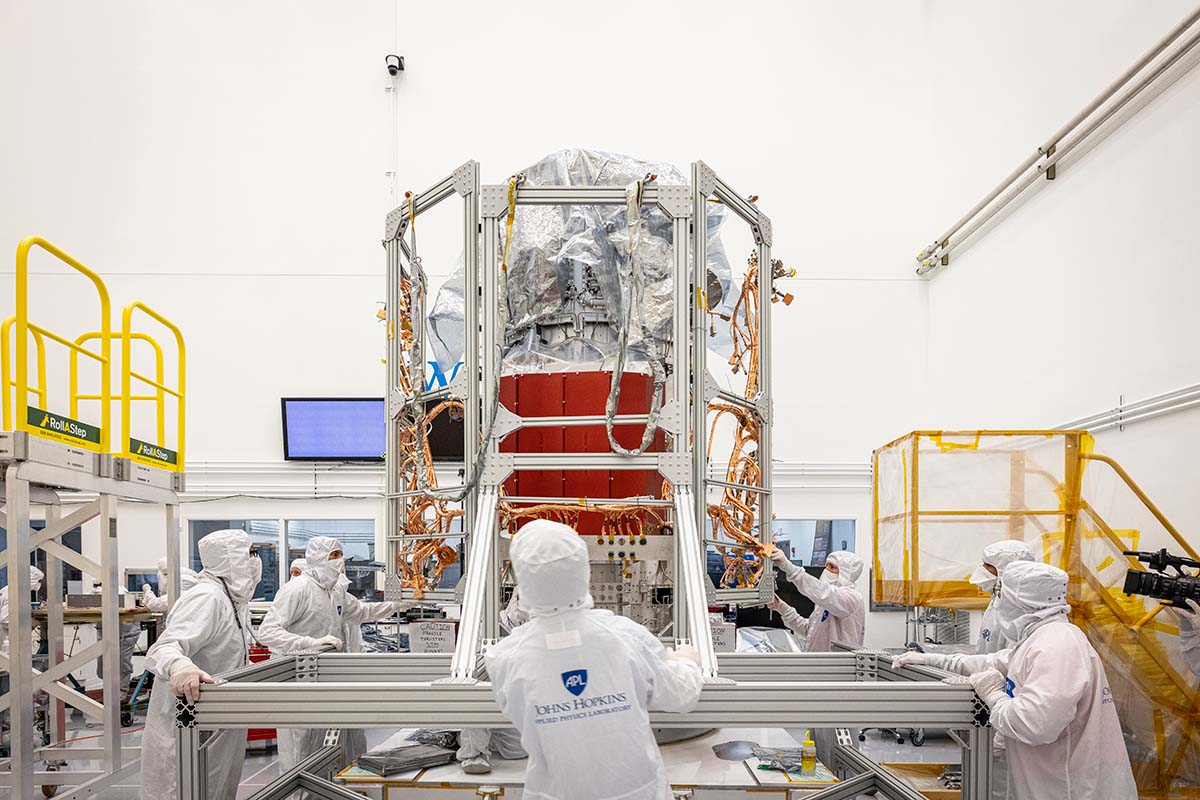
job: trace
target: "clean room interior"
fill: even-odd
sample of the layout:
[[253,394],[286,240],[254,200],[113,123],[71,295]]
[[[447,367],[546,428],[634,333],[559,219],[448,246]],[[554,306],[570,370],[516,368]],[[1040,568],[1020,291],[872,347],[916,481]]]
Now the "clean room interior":
[[[205,571],[199,540],[223,529],[243,531],[262,568],[244,605],[254,638],[283,618],[290,562],[335,537],[353,605],[394,604],[388,617],[354,626],[364,653],[267,644],[232,681],[200,686],[187,733],[170,732],[177,797],[558,797],[529,787],[529,769],[572,772],[548,750],[531,760],[492,753],[491,772],[467,773],[464,758],[390,778],[355,767],[348,735],[287,760],[300,731],[365,729],[367,747],[399,748],[410,729],[517,729],[526,752],[539,731],[524,730],[485,666],[549,617],[505,629],[523,573],[513,551],[522,525],[541,517],[576,529],[587,549],[595,606],[641,622],[674,664],[694,648],[703,689],[689,711],[650,707],[647,725],[693,736],[640,748],[664,766],[666,796],[644,787],[628,797],[1105,797],[1188,798],[1200,784],[1186,583],[1127,594],[1125,571],[1169,572],[1121,552],[1168,550],[1194,576],[1193,452],[1200,442],[1195,200],[1200,122],[1200,11],[1189,2],[1063,2],[619,3],[585,7],[559,3],[86,3],[16,1],[1,8],[0,241],[19,255],[0,268],[4,334],[5,581],[8,619],[3,786],[14,796],[140,798],[150,686],[174,700],[150,650],[172,620],[144,609],[143,582],[170,607],[188,598],[184,570]],[[1004,595],[973,580],[985,546],[1004,539],[1029,545],[1032,561],[1066,573],[1063,620],[1104,685],[1110,737],[1054,752],[1073,794],[1038,794],[1053,783],[1019,748],[992,757],[992,741],[1021,703],[1021,642],[995,671],[1017,684],[990,698],[983,670],[891,661],[901,654],[974,654],[994,628],[982,611]],[[636,331],[626,378],[664,399],[659,438],[637,457],[611,451],[603,427],[623,313],[666,322],[653,336]],[[188,747],[255,728],[234,793],[201,776],[218,760]],[[857,641],[812,647],[839,601],[804,593],[810,579],[858,597]],[[418,372],[437,402],[452,398],[426,462],[412,415]],[[704,459],[714,399],[740,407],[746,461],[730,467],[728,416]],[[514,357],[539,335],[538,354],[567,336],[599,342],[597,363]],[[29,408],[97,430],[107,446],[47,434]],[[94,662],[139,625],[131,666],[105,678]],[[599,208],[567,231],[543,231],[546,209]],[[651,409],[621,406],[624,447],[636,445]],[[102,311],[93,282],[36,242],[21,260],[32,236],[100,276],[110,301]],[[735,304],[751,256],[779,266],[750,278],[754,312]],[[64,568],[16,588],[9,573],[23,563]],[[758,331],[734,373],[729,329]],[[586,268],[601,276],[592,305],[571,294]],[[722,759],[713,746],[750,738],[763,752]],[[808,730],[816,741],[821,783],[799,763]],[[723,218],[717,239],[696,234],[697,208]],[[470,321],[451,277],[470,261]],[[587,749],[601,739],[580,727],[549,738]],[[178,458],[156,464],[134,452],[130,437]],[[362,423],[346,424],[350,400],[372,401]],[[36,532],[68,517],[82,522],[52,539]],[[123,329],[153,335],[159,362]],[[464,367],[436,349],[457,335]],[[629,223],[630,192],[641,193],[641,227]],[[1128,773],[1104,773],[1124,744]],[[796,769],[757,756],[783,747]],[[587,447],[570,448],[570,425],[586,431]],[[1081,699],[1059,731],[1084,721]],[[653,385],[652,350],[668,367]],[[696,278],[700,238],[710,273]],[[834,576],[825,557],[850,553]],[[443,496],[476,478],[464,499]]]

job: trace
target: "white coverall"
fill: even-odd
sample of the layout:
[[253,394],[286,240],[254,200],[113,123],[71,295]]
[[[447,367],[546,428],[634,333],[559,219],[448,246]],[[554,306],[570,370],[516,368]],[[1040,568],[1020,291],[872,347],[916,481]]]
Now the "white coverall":
[[1180,631],[1179,638],[1180,646],[1186,663],[1193,674],[1200,675],[1200,615],[1200,604],[1193,600],[1186,600],[1191,612],[1181,609],[1178,613]]
[[[1016,540],[1002,540],[986,546],[983,551],[982,563],[970,577],[970,582],[992,595],[982,618],[980,632],[976,647],[976,653],[992,653],[1005,649],[1009,644],[999,630],[996,612],[997,594],[994,590],[999,580],[998,576],[1008,564],[1017,561],[1035,561],[1034,555],[1026,543]],[[990,565],[996,569],[996,574],[993,574],[982,565]]]
[[557,523],[536,519],[515,534],[510,553],[520,590],[520,606],[531,618],[484,654],[496,702],[521,734],[521,742],[529,757],[522,796],[527,800],[670,800],[671,794],[662,759],[649,722],[649,711],[687,712],[696,705],[704,682],[697,655],[682,648],[671,654],[654,635],[634,621],[592,608],[587,547],[574,530]]
[[[514,729],[494,729],[465,728],[460,731],[458,748],[456,758],[468,772],[484,773],[490,770],[490,753],[495,753],[504,760],[526,759],[528,755],[520,745],[520,734]],[[509,633],[518,626],[528,621],[529,617],[519,606],[519,589],[515,589],[509,602],[499,615],[499,622],[502,629]]]
[[[248,603],[261,575],[261,562],[249,555],[250,538],[240,529],[209,533],[197,543],[204,569],[198,574],[196,585],[179,599],[169,613],[163,633],[147,654],[146,667],[156,676],[142,739],[142,800],[175,800],[177,793],[176,724],[175,718],[176,698],[169,682],[171,673],[194,666],[213,676],[248,664],[247,648],[252,640]],[[245,731],[233,729],[219,732],[208,747],[208,792],[212,800],[235,800],[245,753]]]
[[800,592],[816,604],[812,615],[806,618],[777,598],[769,607],[781,614],[784,624],[795,633],[805,636],[805,652],[829,652],[833,641],[856,645],[863,644],[866,608],[863,595],[855,585],[863,570],[862,560],[855,554],[844,551],[836,551],[827,556],[826,563],[833,562],[840,570],[836,576],[827,569],[819,579],[810,575],[802,568],[785,559],[775,561],[778,567]]
[[994,660],[995,665],[971,677],[971,682],[991,710],[991,726],[1005,738],[1009,768],[1009,796],[1018,800],[1088,800],[1136,798],[1137,792],[1114,701],[1102,663],[1082,632],[1068,621],[1066,604],[1067,574],[1054,566],[1035,562],[1018,561],[1007,566],[1000,575],[1002,588],[997,608],[1000,630],[1013,644],[1011,650],[974,658]]
[[[289,580],[280,590],[257,632],[258,641],[274,653],[287,654],[314,650],[326,642],[340,642],[339,651],[346,651],[346,626],[387,619],[403,608],[403,604],[390,602],[364,604],[346,591],[347,583],[341,583],[343,560],[328,558],[333,551],[342,549],[342,544],[332,537],[316,536],[306,543],[305,570],[301,576]],[[286,770],[321,748],[324,738],[324,729],[294,729],[287,732],[282,728],[277,730],[281,766]],[[361,647],[361,633],[354,632]],[[363,737],[356,746],[366,745]]]
[[[160,594],[155,594],[148,583],[143,585],[142,597],[143,605],[146,609],[155,613],[164,613],[168,610],[167,573],[167,564],[166,559],[160,559],[158,566],[158,583],[160,590]],[[195,585],[198,579],[198,575],[194,570],[185,567],[180,569],[180,593],[186,592]]]

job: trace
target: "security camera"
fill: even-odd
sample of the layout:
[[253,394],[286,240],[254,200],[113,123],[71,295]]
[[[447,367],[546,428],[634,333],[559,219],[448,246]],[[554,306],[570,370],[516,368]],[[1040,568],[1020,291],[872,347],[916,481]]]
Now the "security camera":
[[392,77],[405,70],[404,59],[402,56],[392,54],[385,57],[385,61],[388,72]]

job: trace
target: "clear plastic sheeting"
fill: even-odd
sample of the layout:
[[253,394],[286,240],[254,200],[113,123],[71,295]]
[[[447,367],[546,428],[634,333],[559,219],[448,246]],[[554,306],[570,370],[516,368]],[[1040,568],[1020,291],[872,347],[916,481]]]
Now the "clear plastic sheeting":
[[[503,365],[505,374],[611,369],[616,353],[618,311],[621,307],[621,287],[617,276],[629,258],[629,230],[625,205],[517,206],[509,251],[507,288],[510,322]],[[627,370],[647,372],[648,349],[653,347],[661,358],[671,362],[674,250],[672,220],[656,206],[642,206],[643,227],[635,255],[645,277],[644,301],[637,310],[643,323],[631,330]],[[526,186],[626,186],[653,173],[657,185],[688,185],[688,178],[674,165],[592,150],[571,148],[558,151],[523,170]],[[460,265],[441,288],[429,315],[430,339],[439,368],[447,375],[462,358],[464,346],[464,274]],[[713,304],[716,310],[732,314],[731,270],[719,234],[727,212],[719,205],[707,213],[707,286],[720,286],[721,302]],[[718,352],[729,349],[728,333],[708,344]],[[649,341],[642,340],[640,327],[646,331]]]
[[789,631],[779,628],[750,626],[737,628],[736,645],[736,652],[779,653],[798,653],[803,651]]
[[875,452],[875,558],[872,590],[876,601],[937,608],[982,608],[988,599],[966,580],[979,563],[984,545],[1009,538],[1024,541],[1040,559],[1068,571],[1071,621],[1083,631],[1102,659],[1124,732],[1141,799],[1200,797],[1200,694],[1196,689],[1200,677],[1181,649],[1179,639],[1180,613],[1150,598],[1123,593],[1126,571],[1146,567],[1123,555],[1123,550],[1166,550],[1197,559],[1196,548],[1155,509],[1151,500],[1113,460],[1092,452],[1092,438],[1085,433],[1069,431],[988,431],[957,433],[922,431],[901,438]]

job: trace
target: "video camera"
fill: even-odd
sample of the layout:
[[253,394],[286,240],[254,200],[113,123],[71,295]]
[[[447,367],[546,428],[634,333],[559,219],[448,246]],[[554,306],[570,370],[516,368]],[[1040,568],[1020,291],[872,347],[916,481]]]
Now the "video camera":
[[[1146,596],[1165,601],[1176,607],[1187,608],[1185,601],[1191,599],[1200,602],[1200,576],[1188,575],[1183,568],[1200,569],[1200,561],[1171,554],[1165,548],[1155,552],[1135,551],[1125,551],[1124,555],[1131,556],[1148,565],[1153,572],[1128,570],[1124,584],[1125,594]],[[1167,574],[1168,568],[1173,568],[1176,574]]]

